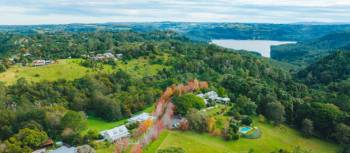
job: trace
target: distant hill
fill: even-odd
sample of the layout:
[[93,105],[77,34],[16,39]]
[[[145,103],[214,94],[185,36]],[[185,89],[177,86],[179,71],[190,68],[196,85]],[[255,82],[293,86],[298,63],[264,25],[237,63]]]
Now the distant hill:
[[73,24],[51,25],[37,25],[15,26],[0,25],[0,32],[12,32],[29,34],[39,32],[83,32],[106,31],[126,31],[130,30],[140,32],[147,32],[161,30],[172,30],[185,35],[193,40],[205,41],[209,41],[213,39],[245,39],[268,40],[278,40],[301,41],[317,38],[338,31],[343,31],[350,30],[350,24],[334,24],[314,23],[310,24],[305,23],[285,24],[254,23],[220,23],[200,22],[202,23],[194,22],[146,22],[142,23],[124,22],[110,22],[112,23],[88,24]]
[[350,77],[350,52],[346,52],[342,51],[344,52],[337,52],[327,56],[323,58],[317,62],[311,65],[297,73],[297,77],[302,80],[306,83],[311,85],[316,84],[328,84],[332,82],[338,82],[346,79]]
[[276,46],[273,46],[271,50],[271,58],[282,61],[288,62],[297,65],[302,66],[306,64],[310,64],[316,61],[322,57],[326,56],[333,52],[340,51],[346,51],[350,49],[350,31],[348,32],[339,32],[326,35],[320,38],[310,40],[297,43],[298,44],[288,44]]

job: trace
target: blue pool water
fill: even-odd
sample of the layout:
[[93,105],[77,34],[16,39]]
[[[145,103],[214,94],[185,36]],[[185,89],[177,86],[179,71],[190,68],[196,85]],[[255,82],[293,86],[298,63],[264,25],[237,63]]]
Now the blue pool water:
[[251,130],[253,128],[249,127],[243,127],[239,129],[239,132],[244,133],[245,133]]

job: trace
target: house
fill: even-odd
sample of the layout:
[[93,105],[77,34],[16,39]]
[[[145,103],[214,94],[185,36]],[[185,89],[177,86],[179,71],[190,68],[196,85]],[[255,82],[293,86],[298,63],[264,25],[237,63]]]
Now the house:
[[209,92],[208,92],[204,94],[203,93],[196,95],[199,97],[203,98],[205,103],[205,104],[209,104],[208,103],[209,100],[214,101],[219,103],[223,103],[225,104],[229,102],[230,100],[229,98],[225,97],[219,97],[219,96],[215,91],[211,91]]
[[151,116],[147,113],[143,113],[132,117],[129,119],[128,118],[128,123],[130,124],[132,123],[141,122],[145,121],[149,119],[153,119],[153,116]]
[[32,66],[41,66],[46,65],[45,60],[35,60],[32,62]]
[[114,142],[123,138],[125,138],[129,136],[130,134],[128,130],[125,125],[121,125],[123,126],[116,127],[112,129],[103,131],[99,133],[103,136],[103,138],[106,140],[110,142]]
[[77,153],[77,148],[76,147],[72,147],[62,146],[54,150],[48,152],[51,153]]
[[111,53],[108,52],[103,54],[98,54],[92,57],[91,59],[97,61],[101,61],[113,59],[114,61],[116,59],[114,55]]

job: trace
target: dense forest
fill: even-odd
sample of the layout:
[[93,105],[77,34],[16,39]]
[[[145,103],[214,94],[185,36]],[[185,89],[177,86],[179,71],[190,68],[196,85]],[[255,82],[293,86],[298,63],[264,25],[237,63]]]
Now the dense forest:
[[321,38],[312,39],[304,41],[294,44],[289,44],[277,46],[273,46],[271,50],[271,58],[282,61],[288,62],[296,65],[303,66],[316,62],[319,59],[323,57],[333,53],[337,51],[349,51],[350,41],[350,32],[337,32],[333,33],[320,37]]
[[[49,138],[56,140],[62,140],[69,144],[84,144],[96,138],[96,131],[84,132],[86,128],[86,116],[95,116],[108,121],[113,121],[126,118],[154,103],[163,89],[173,84],[181,83],[196,79],[206,81],[210,84],[210,89],[226,95],[240,108],[237,114],[248,115],[260,114],[265,116],[276,124],[285,123],[301,130],[305,129],[306,134],[337,142],[346,146],[350,143],[350,125],[349,106],[348,95],[349,81],[345,81],[349,73],[348,65],[343,69],[331,69],[329,65],[339,66],[345,64],[349,65],[349,55],[345,53],[338,53],[319,63],[326,65],[314,65],[300,72],[297,77],[267,59],[248,52],[239,52],[203,42],[193,41],[173,31],[139,32],[123,31],[117,32],[97,31],[95,32],[67,32],[45,33],[47,32],[25,34],[15,33],[4,33],[0,34],[2,45],[0,49],[4,71],[13,64],[8,58],[13,58],[16,63],[26,64],[32,60],[41,58],[54,59],[74,57],[78,58],[88,54],[102,53],[108,51],[115,53],[122,53],[125,57],[124,62],[140,57],[147,58],[152,62],[168,66],[153,76],[136,78],[121,70],[111,74],[102,73],[88,76],[71,81],[64,80],[34,83],[20,79],[13,85],[8,86],[0,84],[0,138],[5,149],[0,151],[11,153],[29,152],[40,147],[40,142]],[[326,83],[324,79],[316,77],[324,74],[335,73],[334,78],[327,78],[326,89],[314,87],[312,83]],[[38,140],[34,141],[22,139],[23,135],[29,135]],[[310,71],[318,69],[323,74],[317,75]],[[312,74],[311,78],[301,79],[305,74]],[[323,94],[331,90],[333,94]],[[23,56],[28,52],[32,56]],[[236,110],[231,113],[237,115]]]

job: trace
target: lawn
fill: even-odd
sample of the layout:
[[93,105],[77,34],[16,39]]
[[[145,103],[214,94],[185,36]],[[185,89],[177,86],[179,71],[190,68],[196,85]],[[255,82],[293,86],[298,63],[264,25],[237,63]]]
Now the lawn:
[[208,134],[199,134],[192,132],[166,131],[166,135],[165,138],[161,138],[149,145],[145,151],[147,153],[154,153],[157,149],[170,147],[171,146],[181,147],[185,149],[186,153],[199,153],[197,152],[206,153],[247,153],[251,148],[257,152],[265,153],[267,152],[274,151],[283,147],[283,148],[291,150],[298,146],[305,150],[309,150],[313,153],[335,153],[339,150],[339,146],[323,141],[314,138],[308,139],[302,137],[300,133],[295,130],[285,126],[277,127],[268,124],[262,123],[255,124],[262,130],[262,137],[258,139],[247,139],[241,138],[237,141],[226,142],[222,138],[218,137],[211,136]]
[[8,84],[13,84],[17,80],[22,77],[26,79],[27,81],[32,82],[36,82],[44,80],[50,81],[54,81],[60,79],[64,79],[71,80],[83,77],[83,76],[93,72],[88,68],[84,67],[79,64],[81,60],[82,59],[61,59],[63,60],[58,60],[57,63],[52,64],[44,66],[37,67],[25,66],[21,66],[17,65],[12,67],[5,72],[4,73],[0,73],[0,81],[4,81]]

